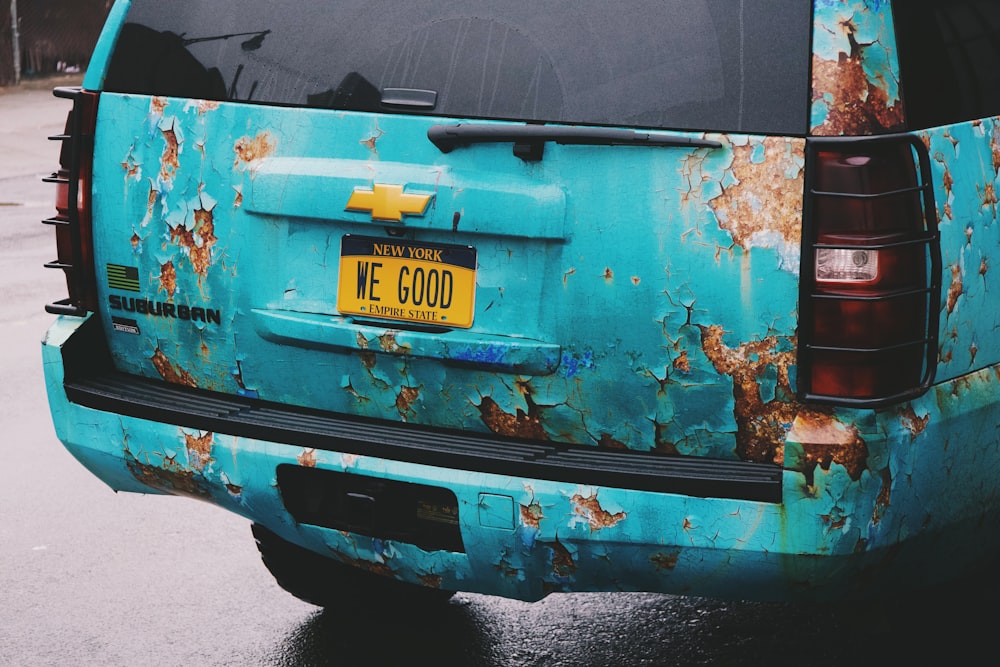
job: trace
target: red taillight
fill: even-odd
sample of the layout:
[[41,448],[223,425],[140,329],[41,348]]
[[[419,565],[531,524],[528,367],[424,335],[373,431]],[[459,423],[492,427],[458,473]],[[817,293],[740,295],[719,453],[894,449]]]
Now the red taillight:
[[83,315],[96,309],[96,289],[92,250],[91,215],[90,196],[94,132],[99,94],[76,88],[56,88],[53,93],[59,97],[73,100],[73,107],[68,116],[64,134],[49,138],[63,142],[60,154],[60,169],[43,181],[56,184],[56,215],[42,222],[56,227],[57,260],[45,264],[46,268],[61,269],[66,275],[68,297],[45,306],[47,311],[54,314]]
[[926,390],[934,376],[940,285],[940,254],[928,159],[923,145],[910,135],[859,140],[811,139],[803,251],[799,373],[800,393],[809,400],[873,406],[912,397]]

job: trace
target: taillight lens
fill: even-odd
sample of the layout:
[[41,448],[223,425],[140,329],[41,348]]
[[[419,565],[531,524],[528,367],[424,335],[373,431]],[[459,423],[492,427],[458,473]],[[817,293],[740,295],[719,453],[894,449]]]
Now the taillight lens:
[[927,389],[934,376],[940,287],[940,253],[928,157],[922,143],[909,135],[866,139],[814,139],[809,142],[809,168],[804,230],[799,359],[799,391],[806,400],[876,406],[918,395]]
[[56,185],[56,215],[42,222],[55,227],[56,235],[57,259],[47,263],[44,267],[62,270],[66,276],[68,297],[46,305],[46,311],[55,314],[81,316],[96,309],[96,289],[92,250],[91,214],[90,197],[94,132],[99,94],[77,88],[55,88],[54,95],[73,100],[73,107],[68,115],[64,134],[49,138],[62,142],[59,170],[43,180]]

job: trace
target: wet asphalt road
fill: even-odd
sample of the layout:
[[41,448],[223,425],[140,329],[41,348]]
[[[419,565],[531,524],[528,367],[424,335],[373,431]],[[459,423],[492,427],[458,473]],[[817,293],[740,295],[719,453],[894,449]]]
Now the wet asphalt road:
[[532,604],[461,593],[442,608],[415,615],[386,614],[362,619],[348,612],[323,611],[295,599],[277,587],[259,559],[246,520],[190,498],[114,493],[93,477],[60,446],[49,420],[42,379],[39,342],[52,318],[42,305],[65,295],[61,274],[40,267],[55,256],[51,230],[38,222],[52,213],[52,187],[39,181],[56,165],[57,145],[44,138],[59,131],[69,103],[52,97],[46,84],[0,90],[0,434],[0,665],[24,666],[255,665],[777,665],[925,665],[945,658],[949,664],[967,664],[993,652],[999,587],[992,579],[966,578],[956,593],[873,606],[810,607],[729,602],[645,594],[563,594]]

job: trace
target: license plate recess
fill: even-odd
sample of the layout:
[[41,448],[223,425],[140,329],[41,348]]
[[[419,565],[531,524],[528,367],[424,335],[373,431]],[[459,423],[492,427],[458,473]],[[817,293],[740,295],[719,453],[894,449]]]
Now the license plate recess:
[[351,235],[342,236],[338,278],[337,307],[341,314],[469,329],[473,324],[477,258],[476,248],[469,246],[429,243]]

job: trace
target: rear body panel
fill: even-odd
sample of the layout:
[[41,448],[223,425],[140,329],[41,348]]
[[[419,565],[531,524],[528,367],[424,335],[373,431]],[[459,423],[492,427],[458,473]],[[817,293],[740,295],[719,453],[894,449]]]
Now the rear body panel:
[[[766,600],[855,596],[948,577],[974,557],[998,548],[1000,321],[989,295],[996,292],[996,118],[915,131],[930,153],[944,272],[935,385],[916,399],[874,410],[805,403],[798,396],[799,314],[803,217],[809,136],[868,136],[907,129],[891,5],[860,0],[815,0],[812,21],[811,83],[778,132],[759,111],[723,119],[748,130],[692,129],[692,106],[670,130],[608,122],[600,126],[716,143],[712,146],[544,145],[541,155],[526,158],[510,142],[471,144],[445,153],[427,138],[434,125],[498,124],[503,114],[389,113],[198,99],[141,92],[102,92],[95,132],[93,210],[98,309],[86,319],[60,317],[44,341],[46,379],[58,436],[82,463],[116,490],[193,495],[263,524],[286,539],[359,567],[423,585],[534,600],[554,591],[638,590]],[[361,478],[433,487],[455,495],[461,549],[427,549],[368,530],[319,525],[291,512],[278,466],[345,473]],[[429,262],[403,265],[461,281],[460,270],[474,268],[474,286],[461,311],[404,301],[391,265],[424,250]],[[101,91],[129,4],[119,2],[93,60],[84,87]],[[729,4],[708,1],[691,10],[707,27]],[[656,467],[682,460],[679,473],[639,472],[628,455]],[[261,96],[279,90],[280,77],[265,80]],[[733,86],[708,86],[729,100]],[[759,104],[768,86],[746,92]]]
[[[361,416],[577,444],[772,461],[777,442],[754,444],[752,434],[736,438],[740,423],[766,418],[776,390],[789,394],[787,370],[794,344],[803,140],[719,135],[723,149],[548,146],[542,163],[528,164],[513,156],[509,144],[475,146],[444,156],[423,137],[433,120],[339,112],[294,110],[105,94],[101,104],[95,160],[95,216],[105,222],[95,255],[99,266],[124,266],[138,274],[135,292],[101,285],[108,342],[119,370],[208,389]],[[342,315],[337,308],[338,268],[342,239],[349,235],[474,247],[478,256],[474,323],[467,329],[424,331]],[[401,223],[372,221],[372,213],[344,210],[355,190],[372,191],[386,183],[431,198],[424,215],[405,215]],[[136,324],[125,332],[115,320]]]

